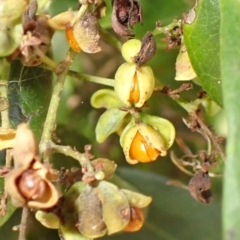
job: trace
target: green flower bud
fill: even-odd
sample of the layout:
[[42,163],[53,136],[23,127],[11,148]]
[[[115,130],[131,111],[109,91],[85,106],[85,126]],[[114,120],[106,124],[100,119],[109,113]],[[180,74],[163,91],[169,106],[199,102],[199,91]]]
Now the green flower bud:
[[134,105],[136,107],[142,107],[145,102],[149,99],[154,89],[155,83],[155,79],[152,70],[149,66],[144,65],[137,68],[135,64],[125,63],[118,68],[115,77],[115,90],[116,94],[121,101],[128,106]]
[[121,50],[123,58],[129,63],[135,63],[134,61],[134,57],[138,54],[141,48],[141,44],[142,44],[140,40],[136,39],[131,39],[124,43]]
[[148,162],[155,161],[159,155],[164,157],[167,153],[167,149],[165,145],[164,141],[158,131],[151,126],[144,123],[140,123],[133,126],[132,127],[130,123],[130,127],[127,126],[123,132],[120,139],[120,143],[123,149],[127,162],[131,164],[135,164],[139,162]]

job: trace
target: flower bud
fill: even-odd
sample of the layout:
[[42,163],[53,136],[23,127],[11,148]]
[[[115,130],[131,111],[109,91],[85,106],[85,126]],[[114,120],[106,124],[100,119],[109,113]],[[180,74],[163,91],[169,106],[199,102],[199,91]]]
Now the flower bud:
[[141,48],[141,44],[142,44],[140,40],[136,39],[131,39],[124,43],[122,46],[121,52],[123,57],[126,61],[126,62],[130,63],[134,63],[134,57],[137,56]]
[[135,164],[138,162],[148,162],[155,161],[159,155],[161,156],[165,156],[167,152],[167,148],[165,146],[164,141],[158,131],[149,125],[142,123],[135,125],[125,129],[122,134],[120,139],[120,143],[123,148],[124,153],[127,161],[131,164]]
[[137,68],[135,64],[125,63],[118,68],[115,77],[115,90],[116,94],[121,101],[128,106],[134,105],[136,107],[142,107],[145,102],[149,99],[154,89],[155,83],[155,79],[152,70],[149,66],[144,65]]

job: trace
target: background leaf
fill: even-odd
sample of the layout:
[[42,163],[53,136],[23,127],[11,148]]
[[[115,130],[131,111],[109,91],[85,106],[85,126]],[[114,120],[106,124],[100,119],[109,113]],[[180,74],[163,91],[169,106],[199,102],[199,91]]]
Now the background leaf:
[[208,205],[201,204],[193,199],[188,191],[172,186],[165,185],[168,179],[158,175],[128,168],[122,168],[117,171],[118,175],[138,189],[142,193],[149,196],[152,196],[153,200],[148,210],[147,219],[143,227],[139,232],[131,233],[123,233],[102,238],[108,240],[122,240],[126,239],[137,240],[144,240],[148,239],[155,240],[177,240],[182,239],[186,240],[221,239],[220,205],[218,202],[214,202]]
[[238,214],[240,211],[240,178],[239,180],[240,172],[240,163],[238,157],[240,153],[240,120],[239,122],[240,112],[239,96],[240,84],[239,78],[240,70],[240,60],[239,56],[240,52],[240,44],[239,40],[240,36],[240,30],[236,23],[240,21],[239,9],[240,5],[239,1],[231,0],[220,0],[221,17],[220,46],[221,72],[223,84],[224,108],[227,114],[228,120],[229,132],[227,146],[227,158],[224,175],[223,213],[223,221],[224,239],[228,240],[230,239],[235,240],[240,239],[240,215]]
[[39,67],[29,67],[23,66],[19,60],[14,60],[11,64],[9,80],[8,94],[9,96],[9,108],[10,120],[16,127],[19,123],[28,121],[31,128],[38,139],[40,138],[48,108],[51,96],[52,90],[52,72]]
[[192,24],[184,24],[184,39],[191,62],[194,69],[203,88],[209,95],[209,96],[221,106],[222,106],[221,82],[220,75],[220,70],[219,53],[220,49],[219,42],[220,16],[218,0],[207,1],[199,0],[197,5],[195,9],[196,17]]

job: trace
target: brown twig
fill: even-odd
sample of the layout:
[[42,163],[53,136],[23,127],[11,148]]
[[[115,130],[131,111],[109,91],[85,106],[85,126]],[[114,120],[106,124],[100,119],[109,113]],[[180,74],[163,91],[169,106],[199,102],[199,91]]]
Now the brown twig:
[[199,124],[199,126],[204,133],[210,138],[214,146],[219,153],[221,157],[223,160],[224,161],[225,161],[225,157],[226,158],[224,153],[220,146],[218,141],[217,140],[216,136],[214,136],[210,129],[207,127],[203,120],[199,117],[198,112],[197,110],[196,112],[194,112],[190,113],[191,118],[196,121],[197,124]]
[[24,207],[22,211],[21,222],[19,228],[19,236],[18,240],[26,240],[26,236],[27,220],[29,212],[29,209],[26,207]]
[[166,94],[171,97],[174,98],[179,98],[179,93],[183,92],[184,91],[190,90],[191,89],[193,85],[190,83],[186,83],[182,84],[179,88],[173,90],[168,86],[163,87],[161,90],[157,90],[156,92],[158,92]]

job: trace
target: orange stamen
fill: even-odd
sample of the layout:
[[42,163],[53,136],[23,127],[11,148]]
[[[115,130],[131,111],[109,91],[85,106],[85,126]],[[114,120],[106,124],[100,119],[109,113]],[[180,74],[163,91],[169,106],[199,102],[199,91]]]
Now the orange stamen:
[[75,52],[81,52],[81,48],[80,48],[78,43],[76,39],[75,40],[74,31],[73,32],[74,28],[72,27],[69,28],[67,28],[66,31],[66,36],[70,46]]
[[140,91],[138,82],[137,73],[136,71],[133,78],[132,86],[131,86],[129,98],[129,102],[134,103],[135,103],[139,102],[140,96]]

